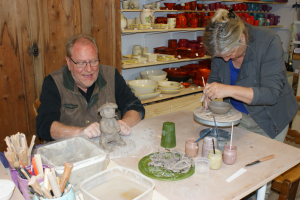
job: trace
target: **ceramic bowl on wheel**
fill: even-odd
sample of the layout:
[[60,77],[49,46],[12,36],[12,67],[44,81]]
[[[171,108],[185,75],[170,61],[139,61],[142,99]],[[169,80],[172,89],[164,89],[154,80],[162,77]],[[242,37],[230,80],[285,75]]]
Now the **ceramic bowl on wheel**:
[[209,110],[215,114],[225,114],[230,111],[231,107],[232,107],[230,103],[218,101],[211,101],[208,106]]
[[148,80],[143,79],[139,80],[133,80],[128,82],[128,85],[131,89],[136,95],[144,95],[152,93],[155,93],[157,91],[158,83],[159,82],[152,80]]

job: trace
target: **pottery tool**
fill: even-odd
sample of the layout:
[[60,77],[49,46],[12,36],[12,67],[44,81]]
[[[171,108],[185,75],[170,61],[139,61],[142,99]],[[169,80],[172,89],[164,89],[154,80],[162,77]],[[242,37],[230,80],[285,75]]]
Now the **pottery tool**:
[[44,195],[49,199],[53,199],[53,197],[49,191],[44,187],[41,187],[41,189]]
[[206,86],[203,75],[202,77],[203,84],[204,88]]
[[32,162],[33,170],[36,177],[39,173],[38,170],[34,157],[32,158]]
[[212,137],[213,149],[214,155],[215,153],[215,147],[213,138]]
[[218,141],[219,139],[219,135],[217,126],[214,114],[213,117],[215,125],[217,136]]
[[25,172],[24,168],[22,168],[20,169],[22,173],[26,178],[26,179],[30,180],[30,178],[26,172]]
[[32,187],[34,191],[40,195],[43,195],[43,193],[41,189],[41,187],[37,180],[35,176],[32,176],[29,181],[28,184],[28,185]]
[[204,137],[209,133],[210,133],[212,129],[211,127],[208,131],[203,134],[200,138],[195,141],[195,143],[196,143]]
[[44,174],[44,178],[43,187],[45,187],[49,192],[51,189],[50,184],[49,183],[47,174],[50,173],[52,173],[49,168],[45,168]]
[[53,175],[52,173],[48,173],[48,179],[52,189],[53,193],[56,198],[61,197],[62,194],[61,193],[59,185],[57,183],[56,179]]
[[265,161],[275,158],[275,155],[271,155],[264,157],[258,160],[253,162],[246,165],[246,167],[249,166],[251,166],[259,163]]
[[233,130],[233,121],[232,123],[231,135],[230,146],[230,151],[231,149],[232,144]]
[[65,162],[64,164],[65,166],[63,174],[60,181],[60,185],[59,183],[61,192],[62,194],[65,188],[70,175],[71,171],[73,167],[73,165],[74,164]]
[[34,157],[34,159],[36,163],[36,165],[38,169],[38,173],[42,175],[43,176],[44,175],[43,170],[42,162],[40,154],[35,154]]
[[66,195],[70,190],[72,186],[70,183],[64,190],[64,195]]
[[36,136],[34,135],[33,134],[32,138],[29,149],[28,150],[28,158],[30,164],[31,158],[32,148],[33,148]]
[[242,174],[247,171],[246,169],[242,168],[240,169],[232,175],[227,179],[226,178],[226,182],[230,182]]

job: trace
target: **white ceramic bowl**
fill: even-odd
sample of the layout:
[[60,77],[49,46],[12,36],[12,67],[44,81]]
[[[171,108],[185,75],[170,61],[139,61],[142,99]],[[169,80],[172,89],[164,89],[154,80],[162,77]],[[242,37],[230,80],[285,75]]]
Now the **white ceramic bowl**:
[[159,87],[163,87],[161,88],[165,87],[169,88],[170,87],[179,87],[181,84],[179,82],[173,81],[163,81],[159,82]]
[[15,186],[14,182],[13,182],[9,180],[4,179],[0,179],[0,199],[3,200],[9,200],[11,197],[13,193]]
[[140,77],[143,79],[148,79],[158,81],[162,81],[166,79],[167,73],[167,72],[160,70],[146,70],[148,71],[144,71],[140,72]]
[[158,82],[153,80],[148,80],[142,79],[140,80],[133,80],[128,82],[128,85],[131,89],[136,95],[143,95],[157,92]]
[[146,9],[152,9],[153,7],[153,5],[146,5],[148,4],[142,6]]
[[185,86],[171,87],[160,87],[159,85],[158,89],[163,90],[179,90],[183,88]]
[[175,94],[181,92],[184,88],[184,87],[178,90],[168,90],[158,89],[162,92],[160,93],[171,94]]
[[145,100],[157,97],[160,93],[161,95],[161,91],[156,91],[158,92],[143,95],[136,95],[136,97],[137,97],[141,100]]

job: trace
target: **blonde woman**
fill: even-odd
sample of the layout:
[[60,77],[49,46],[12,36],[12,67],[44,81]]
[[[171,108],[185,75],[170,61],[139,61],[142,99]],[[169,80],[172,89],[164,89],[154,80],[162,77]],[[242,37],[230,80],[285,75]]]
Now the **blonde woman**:
[[204,45],[212,57],[212,67],[207,84],[204,89],[204,94],[202,98],[206,106],[211,99],[222,98],[226,101],[231,103],[234,108],[242,112],[243,116],[239,126],[240,127],[264,136],[283,142],[288,130],[288,125],[296,114],[299,107],[297,102],[294,96],[293,91],[287,80],[284,59],[284,53],[281,42],[280,37],[269,28],[258,26],[251,26],[243,21],[235,14],[231,11],[219,8],[205,30],[203,39]]

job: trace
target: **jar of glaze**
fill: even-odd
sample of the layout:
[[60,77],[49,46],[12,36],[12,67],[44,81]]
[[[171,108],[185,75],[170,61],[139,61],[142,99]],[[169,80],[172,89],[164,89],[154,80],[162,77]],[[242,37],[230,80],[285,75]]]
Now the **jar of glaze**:
[[132,51],[132,55],[136,56],[140,56],[142,51],[141,46],[139,45],[133,45]]
[[202,157],[208,157],[209,151],[214,148],[213,147],[212,139],[214,139],[214,142],[216,146],[217,142],[216,138],[210,136],[206,136],[204,139],[202,149]]
[[231,146],[231,150],[230,147],[230,145],[226,145],[224,149],[223,156],[223,162],[228,165],[231,165],[235,163],[237,158],[237,147],[235,146]]
[[226,139],[222,137],[220,137],[217,142],[217,149],[218,149],[223,152],[224,150],[225,145],[227,145],[227,141],[228,143],[227,139]]
[[220,150],[216,149],[215,150],[215,154],[213,149],[212,148],[209,152],[208,158],[211,162],[210,167],[210,169],[216,170],[220,168],[222,163],[222,152]]
[[187,139],[185,147],[185,151],[186,155],[191,156],[189,157],[193,157],[197,156],[198,152],[198,143],[195,143],[196,139],[194,138],[191,138]]

